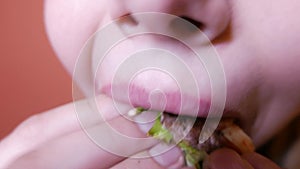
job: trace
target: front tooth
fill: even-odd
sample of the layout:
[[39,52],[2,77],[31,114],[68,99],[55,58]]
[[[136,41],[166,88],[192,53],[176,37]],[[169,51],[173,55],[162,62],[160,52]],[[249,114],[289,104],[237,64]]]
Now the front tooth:
[[241,153],[253,152],[255,148],[253,143],[249,136],[239,127],[237,126],[229,126],[221,131],[224,137],[239,149]]
[[129,110],[127,114],[129,117],[133,117],[137,115],[138,113],[137,114],[137,109],[135,108],[130,110]]
[[127,115],[130,117],[133,117],[137,115],[142,113],[142,112],[146,110],[147,109],[145,109],[141,107],[137,107],[135,108],[134,108],[128,111]]

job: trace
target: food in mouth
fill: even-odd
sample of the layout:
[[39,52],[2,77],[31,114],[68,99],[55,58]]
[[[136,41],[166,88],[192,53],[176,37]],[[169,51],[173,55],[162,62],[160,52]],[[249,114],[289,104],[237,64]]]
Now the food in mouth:
[[[202,162],[208,154],[215,150],[223,147],[227,147],[233,149],[239,153],[253,152],[255,148],[253,143],[249,136],[235,123],[234,119],[230,118],[222,118],[219,122],[218,126],[212,134],[206,141],[202,142],[199,139],[201,131],[207,119],[198,117],[198,118],[187,116],[180,116],[165,112],[161,112],[163,113],[159,113],[152,127],[148,132],[148,135],[163,141],[164,143],[177,145],[183,152],[185,159],[185,164],[190,167],[193,167],[197,169],[201,169]],[[145,110],[142,108],[136,108],[134,113],[130,115],[142,113]]]

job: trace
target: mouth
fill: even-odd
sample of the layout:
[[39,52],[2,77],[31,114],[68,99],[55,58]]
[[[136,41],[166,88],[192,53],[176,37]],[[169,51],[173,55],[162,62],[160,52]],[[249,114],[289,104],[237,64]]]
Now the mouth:
[[110,84],[103,87],[97,91],[106,95],[119,102],[131,105],[133,108],[138,107],[142,107],[145,109],[160,112],[166,112],[170,114],[187,116],[203,118],[207,118],[211,112],[215,114],[215,115],[209,117],[215,117],[222,116],[222,118],[233,118],[238,123],[240,120],[240,113],[236,111],[227,108],[221,109],[216,108],[215,110],[221,110],[218,112],[214,112],[210,111],[212,104],[211,100],[208,98],[204,98],[198,97],[194,94],[183,93],[179,90],[164,90],[167,88],[152,88],[148,86],[147,88],[141,86],[137,84],[129,84],[121,84],[114,85]]
[[[167,88],[151,88],[149,84],[147,88],[136,83],[128,84],[124,83],[122,84],[110,84],[100,88],[97,83],[95,87],[98,87],[97,93],[102,93],[114,100],[118,102],[126,104],[131,106],[132,108],[141,107],[150,111],[167,113],[168,114],[178,116],[196,117],[203,120],[208,119],[208,117],[212,119],[230,119],[245,132],[249,133],[251,126],[244,122],[247,121],[241,112],[226,106],[222,109],[220,108],[216,108],[213,110],[220,110],[217,113],[210,111],[212,108],[212,102],[210,98],[198,97],[193,94],[189,94],[180,92],[180,90],[164,90]],[[215,115],[209,116],[211,112]]]

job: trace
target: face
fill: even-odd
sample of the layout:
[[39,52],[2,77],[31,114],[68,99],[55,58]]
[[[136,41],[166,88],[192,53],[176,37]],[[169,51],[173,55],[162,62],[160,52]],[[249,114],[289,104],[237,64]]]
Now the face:
[[[259,0],[255,1],[223,0],[192,0],[188,2],[181,0],[166,0],[162,1],[154,0],[147,0],[143,1],[135,0],[120,1],[114,0],[96,0],[92,1],[72,0],[47,0],[45,4],[45,14],[46,28],[51,42],[59,58],[71,75],[75,67],[75,63],[80,51],[88,39],[98,29],[115,19],[130,14],[141,12],[157,12],[170,14],[187,19],[197,26],[205,33],[217,51],[224,70],[226,82],[226,102],[224,115],[238,118],[245,129],[251,136],[256,144],[260,145],[268,139],[283,126],[299,113],[300,99],[300,77],[298,73],[300,69],[300,47],[300,21],[297,16],[299,15],[300,2],[294,1],[287,3],[283,1]],[[206,116],[211,98],[211,91],[209,78],[203,66],[192,57],[188,49],[176,41],[163,36],[147,35],[126,39],[113,48],[105,58],[102,66],[98,67],[96,77],[96,91],[110,95],[111,79],[114,75],[116,70],[122,61],[128,59],[131,54],[140,49],[149,48],[161,48],[173,52],[189,66],[195,72],[195,78],[199,85],[199,92],[195,95],[201,95],[200,100],[193,94],[187,92],[182,94],[188,99],[183,113],[188,114],[188,110],[194,108],[195,104],[201,105],[197,116]],[[177,109],[176,105],[179,91],[171,77],[159,71],[151,70],[139,74],[130,81],[130,97],[135,106],[149,106],[148,98],[153,90],[158,89],[167,95],[166,109],[176,113]],[[124,21],[118,29],[122,32],[128,27],[135,28],[138,24],[143,24],[143,20],[133,18]],[[122,80],[117,84],[117,93],[121,93],[129,82]],[[95,72],[97,67],[93,65],[94,55],[92,51],[87,68]],[[158,106],[159,95],[153,95],[151,106]],[[176,76],[184,82],[186,80],[185,74],[178,71]],[[174,56],[174,61],[168,58],[167,62],[176,70],[176,60]],[[156,59],[160,63],[160,58],[148,56],[144,59],[150,62]],[[91,43],[94,49],[100,46],[96,43]],[[118,100],[123,101],[122,94],[117,95]],[[88,85],[78,83],[84,90]],[[162,21],[158,18],[156,28]]]

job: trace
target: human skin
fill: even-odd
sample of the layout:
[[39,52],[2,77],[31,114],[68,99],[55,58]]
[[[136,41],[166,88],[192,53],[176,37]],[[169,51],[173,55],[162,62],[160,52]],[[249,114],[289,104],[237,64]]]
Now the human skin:
[[[300,98],[300,76],[296,76],[300,69],[299,64],[300,60],[298,56],[300,52],[298,46],[300,39],[299,34],[300,22],[297,18],[300,2],[294,1],[289,3],[268,1],[269,0],[250,2],[236,0],[224,1],[204,1],[194,0],[188,3],[181,1],[174,2],[169,0],[163,2],[153,1],[145,1],[141,2],[132,0],[123,2],[98,0],[99,1],[86,2],[74,0],[64,1],[53,0],[45,1],[46,17],[46,25],[50,40],[61,61],[69,72],[73,72],[77,57],[86,40],[99,28],[117,18],[131,13],[142,12],[158,12],[167,13],[179,16],[186,16],[202,23],[204,32],[209,32],[209,36],[221,59],[226,77],[227,90],[226,109],[236,111],[245,128],[258,146],[266,141],[298,114]],[[115,50],[113,54],[119,57],[110,57],[104,61],[107,66],[101,69],[106,72],[96,79],[105,81],[112,75],[113,70],[123,57],[121,51]],[[210,100],[210,87],[207,82],[210,79],[205,79],[201,75],[195,78],[201,83],[199,89],[204,100]],[[155,37],[151,40],[159,46],[166,46],[166,42],[157,40]],[[177,45],[169,43],[167,49],[176,51]],[[145,77],[141,76],[138,81],[150,81]],[[133,40],[133,43],[141,43],[139,38]],[[120,47],[131,48],[130,44],[125,44]],[[173,86],[167,82],[166,86]]]
[[[186,16],[203,24],[203,31],[207,33],[218,53],[223,64],[227,87],[226,104],[226,109],[238,113],[231,116],[240,119],[244,128],[253,140],[256,146],[260,146],[272,137],[277,132],[298,115],[300,102],[300,76],[296,75],[300,71],[299,62],[300,22],[297,18],[300,2],[294,1],[289,2],[264,0],[260,1],[219,0],[201,1],[192,0],[187,3],[183,0],[173,1],[169,0],[161,1],[139,1],[131,0],[122,2],[114,0],[109,1],[101,0],[91,1],[69,0],[62,1],[58,0],[45,0],[45,22],[50,41],[60,60],[71,75],[74,71],[76,60],[84,44],[96,30],[113,20],[124,15],[137,12],[156,12],[167,13],[179,16]],[[49,160],[54,168],[61,165],[57,160],[67,157],[82,160],[72,160],[64,162],[72,167],[85,168],[97,166],[97,159],[111,159],[99,167],[108,166],[138,168],[137,164],[154,168],[167,168],[158,165],[151,158],[140,161],[133,159],[124,159],[108,154],[89,142],[84,136],[71,111],[75,111],[71,105],[50,111],[42,115],[42,119],[51,119],[48,127],[58,125],[62,120],[73,121],[64,125],[67,132],[59,129],[53,130],[53,136],[46,132],[44,138],[36,134],[31,136],[36,136],[35,142],[47,142],[48,147],[38,148],[30,146],[20,154],[24,155],[10,168],[21,166],[41,166],[38,160]],[[255,153],[240,155],[230,149],[222,149],[214,152],[206,160],[204,165],[208,168],[276,168],[275,164]],[[40,117],[31,119],[23,124],[0,145],[0,149],[6,150],[6,152],[13,152],[9,160],[14,161],[14,154],[19,154],[12,151],[15,142],[22,139],[22,134],[30,129],[34,131],[41,126]],[[88,155],[84,158],[76,156],[75,149],[63,151],[59,156],[50,156],[54,147],[63,150],[68,144],[82,147],[81,152],[85,151]],[[210,100],[210,89],[206,78],[197,75],[196,80],[202,82],[199,88],[205,101]],[[167,41],[160,41],[153,36],[150,41],[159,46],[166,46],[170,50],[181,52],[175,43],[164,44]],[[111,99],[103,95],[99,102],[104,105],[106,116],[112,116]],[[101,68],[107,72],[106,77],[113,76],[109,72],[117,65],[119,60],[107,58],[105,63],[113,66]],[[134,127],[129,127],[131,132],[141,135]],[[108,84],[100,75],[95,79]],[[88,85],[78,82],[83,91]],[[140,79],[150,83],[148,79],[141,74]],[[132,151],[136,153],[140,151],[137,145]],[[141,40],[133,38],[134,43],[139,44]],[[117,55],[123,51],[114,50],[113,54]],[[53,139],[55,135],[58,139],[49,141],[48,137]],[[27,140],[32,140],[30,136],[26,135]],[[1,152],[0,157],[6,157]],[[122,47],[126,47],[126,41]],[[204,116],[201,112],[198,116]]]

